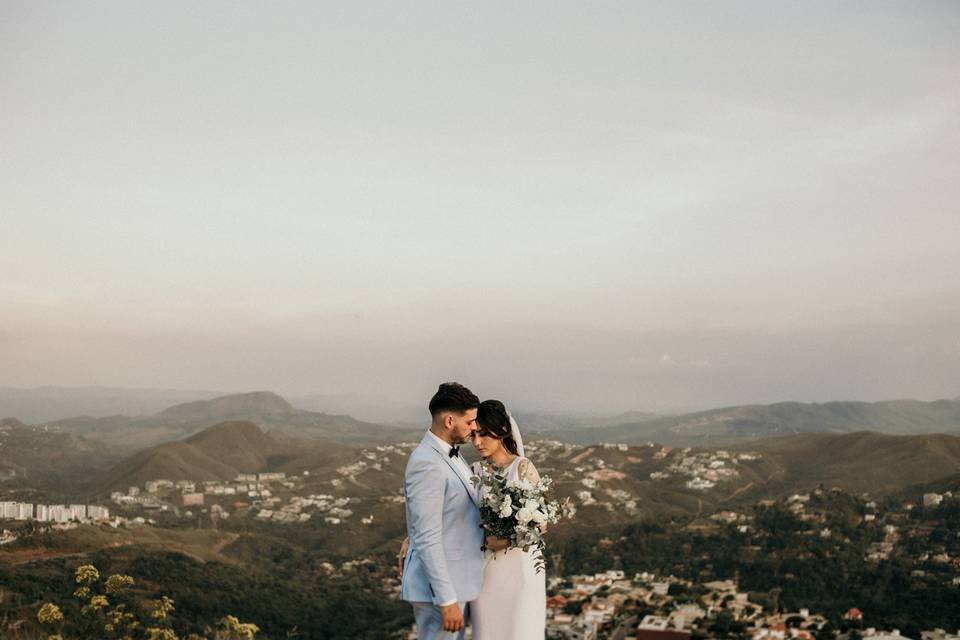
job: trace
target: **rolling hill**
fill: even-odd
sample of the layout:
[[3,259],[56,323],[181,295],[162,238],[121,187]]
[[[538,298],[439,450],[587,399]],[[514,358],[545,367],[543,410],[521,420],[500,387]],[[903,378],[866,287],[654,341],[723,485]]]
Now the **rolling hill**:
[[257,425],[248,421],[234,421],[219,423],[183,440],[157,445],[141,451],[117,464],[107,472],[101,484],[106,489],[122,488],[132,485],[139,485],[148,480],[164,479],[202,481],[207,480],[226,480],[235,478],[239,473],[252,473],[267,470],[269,456],[282,452],[283,447],[261,431]]
[[775,495],[787,493],[820,484],[853,492],[866,492],[876,495],[896,493],[914,485],[925,485],[957,474],[960,469],[960,437],[941,434],[928,434],[912,436],[899,436],[864,431],[844,434],[814,433],[768,439],[737,446],[734,450],[747,449],[761,453],[773,472],[764,485],[762,492]]
[[35,492],[65,496],[77,495],[94,474],[121,458],[121,453],[109,445],[74,434],[60,432],[44,427],[26,425],[15,419],[6,418],[0,421],[0,490]]
[[226,421],[211,426],[187,438],[150,447],[127,457],[102,474],[97,483],[99,490],[105,492],[159,479],[200,481],[234,479],[238,474],[271,471],[291,471],[319,467],[332,469],[352,460],[357,453],[351,448],[325,442],[289,438],[283,434],[266,433],[255,423],[248,421]]

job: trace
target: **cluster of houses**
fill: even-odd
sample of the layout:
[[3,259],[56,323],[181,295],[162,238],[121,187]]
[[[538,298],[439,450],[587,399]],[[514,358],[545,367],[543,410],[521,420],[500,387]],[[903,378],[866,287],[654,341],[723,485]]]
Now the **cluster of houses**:
[[[354,511],[346,507],[357,500],[346,497],[336,497],[326,494],[312,494],[308,496],[292,496],[286,505],[278,507],[281,500],[277,497],[268,497],[253,504],[261,508],[255,517],[262,519],[269,519],[276,522],[304,522],[311,518],[313,514],[304,512],[309,509],[322,516],[325,524],[334,526],[339,525],[354,515]],[[340,467],[335,470],[342,477],[331,479],[330,484],[334,487],[341,487],[344,482],[357,483],[360,475],[368,471],[382,471],[385,465],[390,463],[392,457],[403,458],[415,447],[417,443],[398,443],[361,450],[359,459],[349,464]],[[383,496],[380,502],[403,502],[403,496]],[[371,525],[374,521],[374,514],[360,518],[361,525]]]
[[[209,501],[219,498],[230,497],[264,499],[272,498],[272,483],[278,483],[288,488],[296,487],[300,479],[296,476],[290,479],[283,472],[266,472],[253,474],[239,474],[233,481],[202,481],[158,479],[145,482],[143,488],[131,485],[126,492],[117,491],[111,492],[111,501],[122,506],[138,506],[147,511],[166,511],[172,507],[203,507]],[[223,518],[230,516],[220,503],[212,503],[211,514]],[[192,511],[187,510],[185,515],[192,516]]]
[[[883,537],[871,543],[867,548],[864,555],[865,561],[876,563],[888,560],[893,554],[904,535],[913,537],[929,535],[937,523],[926,521],[911,523],[906,515],[916,507],[913,503],[907,502],[886,513],[880,513],[876,501],[865,499],[862,503],[862,523],[878,527]],[[826,513],[821,510],[809,508],[811,493],[793,494],[785,500],[788,508],[799,520],[811,523],[823,523],[826,519]],[[951,565],[960,570],[960,557],[953,557],[945,552],[934,553],[924,552],[913,559],[918,566],[930,562],[942,565]],[[946,500],[954,498],[954,494],[948,491],[942,494],[930,493],[923,495],[923,504],[927,507],[936,507]],[[810,533],[817,533],[823,538],[831,538],[835,533],[826,527],[814,527]],[[913,573],[916,577],[924,576],[925,570],[917,568]],[[772,506],[775,501],[760,501],[759,506]],[[823,488],[812,491],[812,495],[823,495]],[[960,576],[953,578],[952,585],[960,585]]]
[[[280,502],[280,498],[275,497],[263,501],[263,506],[256,515],[257,519],[281,522],[304,522],[310,519],[312,514],[303,511],[307,508],[312,508],[324,516],[324,521],[328,524],[337,525],[353,515],[353,511],[345,507],[351,503],[351,498],[347,497],[336,498],[326,494],[312,494],[306,497],[296,496],[291,498],[289,503],[277,509],[267,508],[274,506]],[[364,518],[364,524],[372,523],[372,516]]]
[[[688,640],[693,636],[712,636],[709,623],[722,613],[730,620],[742,623],[752,640],[815,640],[817,634],[827,623],[827,617],[804,608],[794,611],[765,612],[761,605],[750,601],[747,593],[741,592],[733,580],[712,581],[698,586],[673,576],[659,577],[645,572],[627,579],[621,571],[609,571],[591,576],[579,575],[551,579],[550,596],[547,600],[547,640],[595,640],[602,638],[649,640]],[[872,640],[909,640],[896,629],[888,631],[866,628],[861,635]],[[960,635],[937,629],[923,632],[921,640],[960,640]],[[858,608],[851,608],[844,617],[848,621],[862,626],[864,616]],[[638,603],[646,613],[642,617],[634,614]],[[690,596],[694,592],[702,594],[695,598]]]
[[[583,506],[598,506],[609,511],[622,511],[630,515],[639,514],[637,497],[622,489],[604,487],[603,483],[624,480],[627,476],[622,472],[607,465],[603,458],[593,455],[598,448],[611,449],[623,452],[628,450],[627,445],[616,443],[603,443],[595,447],[588,448],[569,460],[575,466],[559,475],[560,479],[577,480],[585,488],[574,493],[576,500]],[[569,455],[572,445],[550,441],[537,444],[554,454]],[[566,517],[573,517],[576,513],[576,506],[572,503],[566,506]],[[552,473],[553,469],[542,469],[548,474]]]
[[287,504],[281,506],[283,499],[273,494],[282,488],[292,490],[301,486],[305,478],[309,477],[309,471],[304,471],[302,476],[296,475],[288,476],[283,472],[271,472],[240,474],[231,481],[201,481],[159,479],[147,481],[142,489],[138,486],[130,486],[126,492],[113,492],[110,499],[118,505],[139,506],[147,510],[168,511],[172,506],[178,514],[180,507],[186,508],[182,515],[192,518],[191,508],[209,509],[211,517],[224,519],[230,517],[230,513],[224,506],[224,499],[234,498],[232,507],[251,507],[255,518],[283,523],[302,522],[310,519],[311,514],[303,512],[307,507],[317,507],[320,512],[328,512],[328,522],[337,523],[353,514],[342,507],[349,503],[349,498],[335,499],[328,495],[293,496]]
[[[672,577],[661,578],[641,573],[628,580],[618,570],[590,576],[572,576],[551,581],[551,596],[548,600],[548,638],[559,640],[593,640],[597,638],[652,640],[679,640],[714,635],[709,629],[719,614],[742,625],[753,640],[812,640],[827,622],[824,616],[805,609],[767,613],[759,603],[750,602],[748,594],[739,591],[735,582],[727,580],[697,585]],[[865,561],[876,561],[890,557],[901,536],[926,536],[938,521],[916,521],[907,516],[914,506],[911,502],[882,515],[874,501],[864,497],[861,501],[861,521],[865,526],[876,527],[883,539],[870,545]],[[808,533],[826,538],[837,535],[824,525],[827,513],[821,508],[811,508],[811,495],[823,495],[824,490],[819,488],[810,493],[793,494],[783,502],[798,519],[813,525]],[[912,558],[919,567],[912,574],[920,577],[931,570],[928,563],[960,569],[960,559],[940,549],[932,548]],[[898,630],[863,629],[863,613],[854,607],[844,617],[859,628],[863,638],[873,640],[905,640]],[[732,511],[722,511],[710,516],[712,520],[735,526],[745,534],[752,526],[752,516]],[[923,632],[921,640],[960,640],[960,635],[936,629]],[[955,495],[948,493],[924,495],[924,506],[934,507]],[[642,603],[642,611],[651,615],[637,616],[633,603]],[[952,578],[952,588],[960,587],[960,574]]]
[[[696,629],[701,636],[705,630],[705,623],[725,611],[731,619],[746,624],[754,640],[795,638],[812,639],[812,632],[826,624],[826,619],[805,609],[794,612],[765,613],[762,606],[749,600],[748,594],[739,591],[733,580],[716,581],[703,584],[699,598],[692,598],[695,584],[672,576],[660,577],[645,572],[626,579],[622,571],[608,571],[594,576],[573,576],[563,579],[554,579],[551,584],[554,595],[547,599],[547,638],[555,640],[595,640],[600,637],[636,638],[640,640],[688,640]],[[644,611],[654,611],[639,618],[630,612],[638,603],[642,603]]]
[[[649,477],[653,480],[662,480],[676,474],[689,478],[685,483],[686,488],[694,490],[708,490],[720,483],[738,477],[740,473],[737,467],[740,463],[759,460],[762,456],[757,453],[743,453],[733,454],[724,450],[701,452],[694,452],[688,447],[674,454],[674,460],[667,467],[668,471],[652,472]],[[673,450],[665,447],[653,456],[665,459]]]
[[347,478],[355,478],[369,469],[379,471],[383,470],[383,465],[390,463],[391,455],[401,458],[405,458],[417,443],[398,443],[393,445],[386,445],[378,446],[373,449],[365,449],[360,452],[360,459],[350,464],[339,467],[336,472]]
[[[322,517],[325,524],[336,526],[355,515],[348,505],[357,500],[346,497],[336,497],[327,494],[291,495],[286,499],[279,496],[283,489],[293,491],[302,488],[310,473],[305,471],[300,475],[290,475],[280,472],[241,474],[229,481],[196,481],[160,479],[148,481],[142,487],[132,486],[125,492],[116,491],[111,494],[111,500],[118,505],[141,507],[146,510],[168,511],[173,507],[175,513],[181,514],[180,508],[199,508],[205,511],[208,505],[211,517],[224,518],[231,516],[228,507],[249,509],[248,513],[259,520],[284,524],[305,522],[316,516]],[[339,476],[328,482],[334,488],[343,486],[344,482],[356,483],[359,475],[371,470],[381,471],[393,456],[399,458],[408,454],[416,443],[400,443],[365,449],[360,452],[359,459],[336,470]],[[402,496],[384,496],[382,502],[403,502]],[[372,514],[359,519],[362,524],[369,525],[375,520]],[[187,510],[181,513],[188,517],[193,517],[193,511]]]
[[[748,601],[747,594],[738,592],[733,581],[706,583],[707,593],[698,601],[679,601],[674,594],[678,591],[688,592],[693,584],[672,576],[661,578],[649,573],[636,574],[632,579],[626,578],[622,571],[608,571],[594,576],[571,576],[565,579],[553,579],[551,587],[556,594],[547,599],[547,637],[556,640],[591,640],[618,634],[621,638],[634,637],[649,640],[687,640],[698,623],[722,608],[745,620],[759,620],[763,608]],[[629,616],[633,603],[642,603],[655,613],[645,615],[638,621],[636,616]]]
[[365,449],[360,452],[360,458],[353,463],[339,467],[336,471],[342,477],[331,480],[331,485],[336,488],[343,486],[344,482],[357,483],[357,477],[369,470],[382,471],[385,465],[391,461],[391,455],[403,459],[416,447],[418,443],[406,442],[389,445],[383,445],[370,449]]

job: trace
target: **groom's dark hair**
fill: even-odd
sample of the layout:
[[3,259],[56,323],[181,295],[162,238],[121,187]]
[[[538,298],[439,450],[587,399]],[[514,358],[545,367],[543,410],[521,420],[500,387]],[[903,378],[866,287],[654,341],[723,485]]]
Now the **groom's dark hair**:
[[439,414],[446,411],[455,412],[462,415],[468,410],[478,408],[480,404],[479,398],[467,388],[456,382],[448,382],[440,385],[429,404],[429,409],[431,416],[435,417]]

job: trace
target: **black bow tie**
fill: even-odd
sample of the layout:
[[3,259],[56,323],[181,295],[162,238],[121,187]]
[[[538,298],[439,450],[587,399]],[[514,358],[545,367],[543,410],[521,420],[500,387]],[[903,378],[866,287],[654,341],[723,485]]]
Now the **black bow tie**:
[[453,446],[452,446],[448,455],[452,458],[459,456],[460,445],[455,445]]

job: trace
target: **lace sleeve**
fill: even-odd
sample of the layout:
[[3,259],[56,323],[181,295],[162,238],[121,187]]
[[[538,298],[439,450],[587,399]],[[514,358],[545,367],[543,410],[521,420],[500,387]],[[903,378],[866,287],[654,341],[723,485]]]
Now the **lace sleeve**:
[[534,465],[529,459],[523,458],[519,464],[518,473],[519,478],[528,480],[533,483],[538,483],[540,480],[540,476]]

